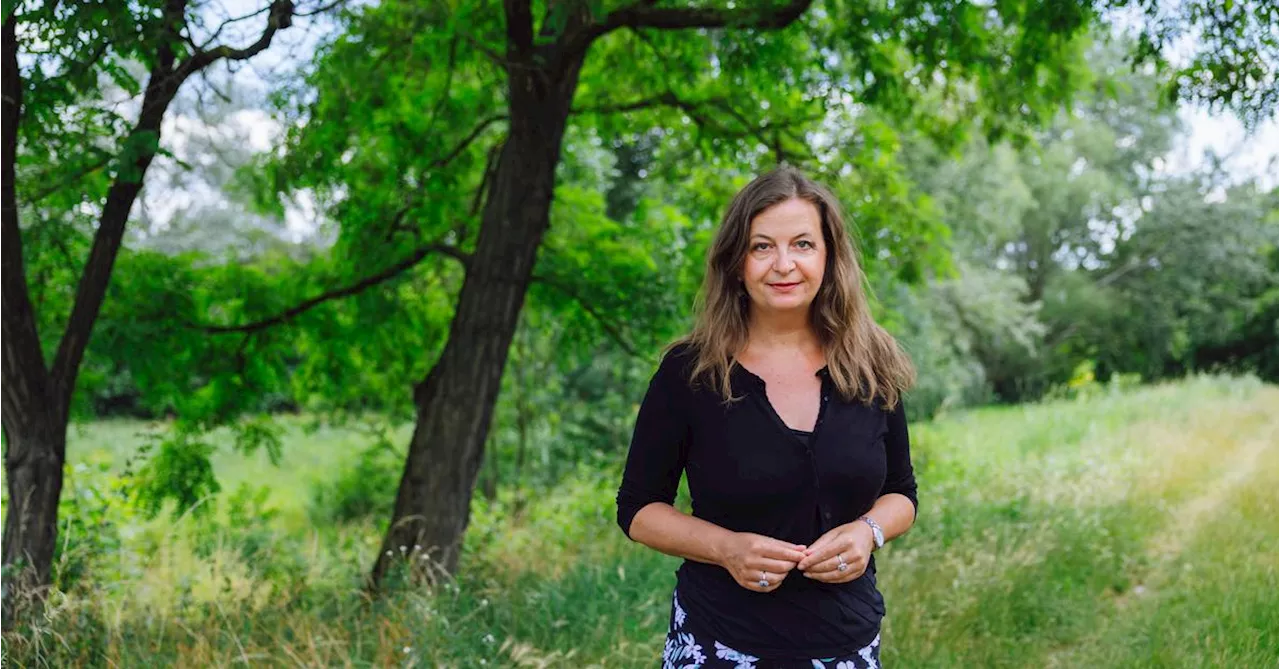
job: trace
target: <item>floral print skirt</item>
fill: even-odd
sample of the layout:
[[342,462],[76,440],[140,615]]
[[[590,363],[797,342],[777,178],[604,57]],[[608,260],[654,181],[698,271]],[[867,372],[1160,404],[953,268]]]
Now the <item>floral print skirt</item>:
[[881,669],[879,662],[879,635],[869,644],[853,653],[837,657],[785,660],[761,659],[726,646],[697,628],[680,605],[677,591],[673,596],[671,620],[663,654],[662,669]]

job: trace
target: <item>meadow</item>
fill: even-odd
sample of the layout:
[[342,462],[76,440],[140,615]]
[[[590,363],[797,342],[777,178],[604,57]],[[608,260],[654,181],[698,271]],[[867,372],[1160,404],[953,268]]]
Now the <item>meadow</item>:
[[[381,537],[382,512],[342,523],[326,510],[324,496],[339,494],[334,479],[352,468],[370,436],[350,428],[306,429],[301,420],[288,419],[281,466],[221,450],[212,458],[224,492],[201,503],[208,509],[148,519],[128,501],[127,459],[145,439],[147,424],[112,420],[73,427],[56,590],[37,625],[5,634],[5,666],[650,667],[660,657],[676,560],[629,543],[614,525],[613,497],[621,462],[580,466],[550,493],[502,489],[494,500],[476,499],[459,577],[426,590],[392,581],[384,597],[371,600],[360,587]],[[880,555],[880,581],[888,606],[882,660],[887,667],[1270,667],[1278,659],[1278,388],[1249,378],[1203,376],[1129,389],[1097,387],[1074,398],[957,412],[911,426],[921,505],[917,526]]]

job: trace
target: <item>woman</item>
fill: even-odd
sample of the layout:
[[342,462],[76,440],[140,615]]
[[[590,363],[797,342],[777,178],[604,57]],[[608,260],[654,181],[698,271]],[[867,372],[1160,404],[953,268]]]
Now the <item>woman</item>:
[[[885,607],[876,586],[873,550],[910,529],[916,514],[916,493],[901,395],[913,381],[913,366],[891,336],[872,320],[863,289],[864,278],[832,194],[793,169],[784,168],[757,178],[735,196],[711,246],[695,329],[665,354],[640,409],[617,502],[619,525],[632,540],[680,558],[663,667],[789,667],[855,669],[879,666],[879,630]],[[682,472],[687,473],[694,514],[688,516],[672,507]]]

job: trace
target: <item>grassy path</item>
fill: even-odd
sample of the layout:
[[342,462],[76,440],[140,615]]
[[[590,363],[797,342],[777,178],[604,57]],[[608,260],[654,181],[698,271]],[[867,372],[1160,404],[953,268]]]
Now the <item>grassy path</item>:
[[[885,659],[895,666],[1074,667],[1271,666],[1277,655],[1277,396],[1276,389],[1200,380],[1183,385],[1154,388],[1111,400],[1013,409],[1002,415],[971,417],[922,431],[927,445],[946,440],[946,453],[925,469],[952,475],[935,487],[937,513],[922,514],[919,534],[906,540],[885,561],[884,582],[892,608]],[[1020,442],[1015,435],[1040,434]],[[982,426],[984,438],[969,431]]]
[[1270,666],[1276,657],[1276,533],[1278,476],[1276,423],[1267,410],[1275,407],[1275,395],[1267,392],[1239,410],[1221,415],[1179,443],[1212,438],[1215,434],[1227,436],[1223,449],[1207,462],[1203,450],[1179,453],[1183,466],[1173,470],[1214,472],[1192,493],[1167,511],[1163,525],[1146,539],[1145,560],[1148,566],[1130,590],[1115,598],[1112,608],[1101,617],[1092,635],[1047,657],[1042,667]]

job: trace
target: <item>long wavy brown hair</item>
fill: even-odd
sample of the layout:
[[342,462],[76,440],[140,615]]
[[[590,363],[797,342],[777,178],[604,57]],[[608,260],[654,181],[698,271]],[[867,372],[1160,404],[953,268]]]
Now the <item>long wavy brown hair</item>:
[[756,178],[734,196],[708,251],[705,275],[696,305],[696,320],[692,331],[671,346],[689,345],[696,356],[689,379],[694,385],[706,380],[728,402],[735,401],[729,384],[735,355],[747,345],[751,301],[739,279],[749,248],[751,222],[763,210],[796,197],[812,203],[818,209],[827,253],[824,280],[809,310],[811,325],[822,346],[831,379],[842,397],[870,405],[878,396],[888,410],[897,406],[901,394],[914,384],[915,374],[911,361],[893,337],[874,321],[867,300],[866,277],[860,266],[851,236],[847,232],[837,201],[830,191],[792,167],[783,167]]

